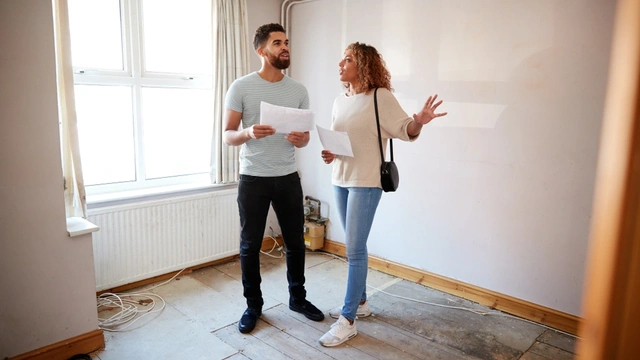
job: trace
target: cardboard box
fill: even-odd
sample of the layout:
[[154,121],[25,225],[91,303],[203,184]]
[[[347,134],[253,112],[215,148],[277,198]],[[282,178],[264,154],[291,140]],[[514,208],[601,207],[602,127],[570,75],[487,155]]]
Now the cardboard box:
[[311,250],[316,250],[323,247],[324,243],[324,234],[325,226],[311,221],[305,221],[305,233],[304,238],[305,242],[305,246]]

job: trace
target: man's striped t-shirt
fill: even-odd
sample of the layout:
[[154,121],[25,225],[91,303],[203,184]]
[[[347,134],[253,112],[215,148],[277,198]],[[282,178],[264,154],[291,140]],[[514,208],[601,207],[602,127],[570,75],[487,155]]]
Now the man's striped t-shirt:
[[[263,101],[270,104],[292,108],[309,109],[309,97],[306,88],[300,83],[285,75],[279,82],[270,82],[261,78],[256,71],[234,81],[228,90],[226,96],[225,105],[227,109],[242,113],[242,124],[244,129],[260,122],[260,102]],[[283,176],[297,171],[295,159],[295,146],[284,138],[285,134],[278,133],[261,139],[251,139],[242,145],[240,156],[240,174],[264,177]]]

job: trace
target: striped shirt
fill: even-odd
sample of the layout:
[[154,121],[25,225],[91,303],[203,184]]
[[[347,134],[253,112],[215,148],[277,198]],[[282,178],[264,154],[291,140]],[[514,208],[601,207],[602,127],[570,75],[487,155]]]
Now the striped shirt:
[[[285,75],[279,82],[270,82],[261,78],[256,71],[233,81],[226,94],[225,105],[227,109],[242,113],[242,125],[244,129],[260,122],[260,102],[263,101],[273,105],[303,109],[309,109],[309,98],[307,90],[302,84]],[[242,145],[240,156],[240,174],[264,177],[271,177],[287,175],[297,171],[295,156],[295,146],[284,138],[285,134],[278,133],[261,139],[251,139]]]

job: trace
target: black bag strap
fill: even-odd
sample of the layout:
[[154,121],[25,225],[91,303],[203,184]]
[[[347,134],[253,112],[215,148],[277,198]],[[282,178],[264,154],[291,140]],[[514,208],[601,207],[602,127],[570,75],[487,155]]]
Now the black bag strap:
[[[377,87],[374,91],[374,104],[377,126],[379,145],[382,163],[386,162],[385,161],[385,157],[383,151],[381,137],[381,133],[380,129],[379,118],[377,102],[377,92],[378,88]],[[393,146],[392,139],[389,139],[390,149],[390,161],[393,161]]]

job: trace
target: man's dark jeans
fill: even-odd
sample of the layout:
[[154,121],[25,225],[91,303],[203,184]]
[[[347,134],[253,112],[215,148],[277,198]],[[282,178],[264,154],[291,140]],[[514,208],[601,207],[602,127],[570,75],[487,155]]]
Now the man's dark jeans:
[[245,175],[240,176],[237,201],[239,207],[241,230],[240,255],[244,295],[250,308],[262,309],[263,301],[260,285],[261,281],[259,255],[264,235],[269,208],[272,204],[279,223],[286,248],[287,278],[289,283],[290,300],[299,301],[306,299],[304,270],[305,260],[303,195],[299,176],[297,172],[288,175],[277,177],[260,177]]

